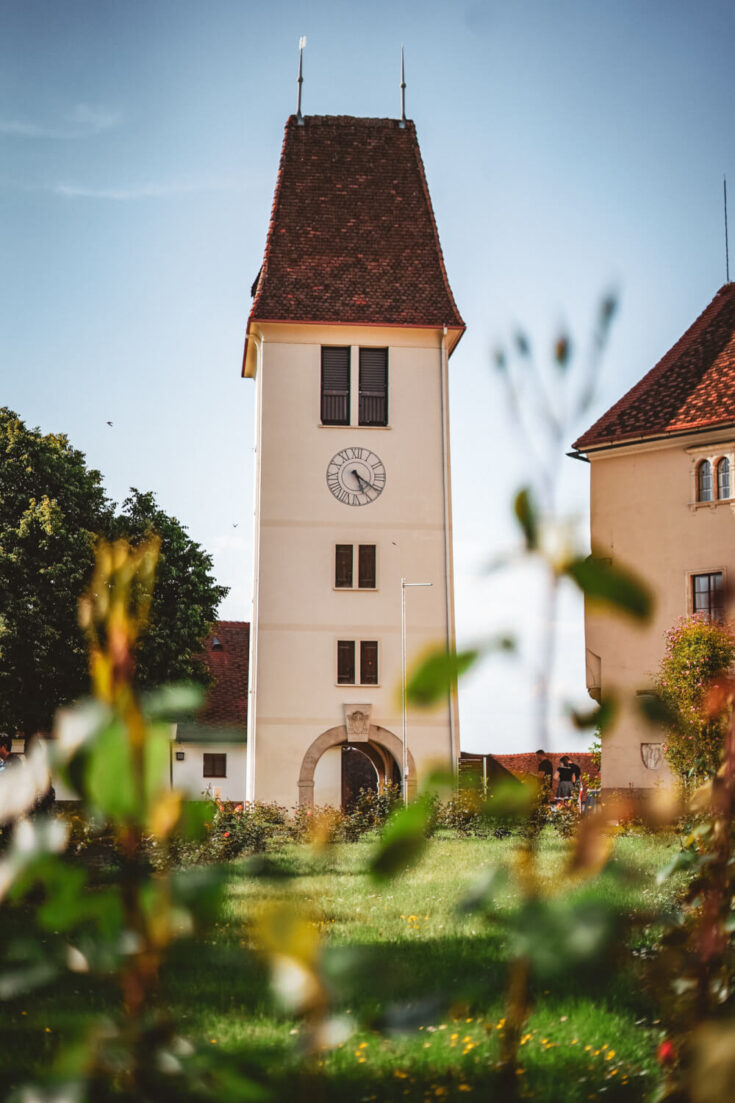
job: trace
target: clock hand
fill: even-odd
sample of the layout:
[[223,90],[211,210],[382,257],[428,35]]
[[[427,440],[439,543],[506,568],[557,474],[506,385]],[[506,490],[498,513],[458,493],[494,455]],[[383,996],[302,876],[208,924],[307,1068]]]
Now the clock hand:
[[364,479],[356,469],[352,469],[351,473],[353,474],[361,485],[374,489],[371,484]]

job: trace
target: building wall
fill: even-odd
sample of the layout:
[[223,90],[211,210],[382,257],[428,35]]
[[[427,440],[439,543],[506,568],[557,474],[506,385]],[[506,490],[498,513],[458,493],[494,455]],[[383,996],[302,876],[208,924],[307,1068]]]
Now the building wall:
[[641,743],[665,741],[665,733],[646,724],[640,717],[635,694],[650,688],[665,648],[664,633],[681,617],[691,615],[691,574],[722,571],[725,583],[735,570],[735,501],[696,504],[694,472],[699,458],[732,454],[733,438],[711,433],[615,449],[590,454],[592,552],[635,570],[648,583],[656,602],[651,622],[642,628],[623,617],[600,612],[588,602],[585,615],[588,686],[600,685],[603,693],[618,692],[622,706],[615,725],[603,740],[602,783],[604,789],[648,788],[671,781],[666,765],[657,770],[646,769],[641,756]]
[[[453,616],[447,617],[447,596],[452,607],[451,576],[446,578],[441,331],[370,327],[264,326],[257,327],[265,339],[256,385],[256,553],[249,720],[251,782],[255,798],[294,805],[298,797],[297,781],[304,753],[320,733],[344,723],[344,704],[371,704],[371,722],[400,736],[400,579],[432,582],[432,589],[407,590],[407,654],[409,667],[425,649],[453,637]],[[321,344],[353,346],[353,364],[360,346],[389,347],[389,427],[322,426],[320,418]],[[368,446],[386,465],[386,487],[376,501],[361,507],[340,504],[327,489],[326,471],[330,458],[344,447]],[[446,766],[457,757],[456,701],[453,705],[455,742],[452,747],[448,703],[431,713],[409,713],[409,742],[420,774],[438,762]],[[334,561],[336,543],[377,544],[377,590],[335,590]],[[337,685],[337,640],[379,640],[379,686]]]
[[[172,743],[172,774],[173,788],[182,792],[187,799],[195,800],[202,799],[203,795],[208,792],[210,796],[219,796],[221,800],[242,802],[245,798],[246,751],[245,742],[240,744],[229,742],[200,744],[188,743]],[[223,778],[204,778],[203,773],[203,753],[221,753],[227,756],[226,764],[227,776]],[[176,751],[183,753],[185,757],[183,761],[176,761]]]

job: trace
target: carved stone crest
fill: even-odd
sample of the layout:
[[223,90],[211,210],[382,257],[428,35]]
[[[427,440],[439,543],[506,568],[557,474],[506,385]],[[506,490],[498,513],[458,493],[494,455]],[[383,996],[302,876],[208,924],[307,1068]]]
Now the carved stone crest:
[[656,770],[660,768],[663,762],[663,745],[660,741],[656,743],[640,743],[642,761],[647,769]]
[[345,725],[348,741],[368,741],[372,708],[372,704],[344,704]]

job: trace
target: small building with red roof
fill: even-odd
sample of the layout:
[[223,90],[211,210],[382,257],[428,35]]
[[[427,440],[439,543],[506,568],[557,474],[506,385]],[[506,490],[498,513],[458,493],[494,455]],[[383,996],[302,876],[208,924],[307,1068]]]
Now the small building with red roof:
[[664,651],[665,633],[678,619],[696,613],[716,619],[733,615],[731,592],[735,571],[735,283],[725,284],[711,302],[662,359],[574,443],[574,456],[589,462],[591,548],[594,556],[634,571],[647,583],[655,602],[650,622],[642,627],[586,601],[585,613],[587,689],[595,701],[614,694],[618,702],[615,723],[603,737],[602,790],[644,791],[671,780],[663,755],[666,734],[645,721],[640,699],[650,690]]
[[212,678],[202,709],[193,720],[178,723],[172,748],[171,777],[172,785],[191,799],[198,799],[205,793],[227,800],[243,801],[245,794],[248,680],[250,626],[248,622],[218,621],[206,642],[202,658]]

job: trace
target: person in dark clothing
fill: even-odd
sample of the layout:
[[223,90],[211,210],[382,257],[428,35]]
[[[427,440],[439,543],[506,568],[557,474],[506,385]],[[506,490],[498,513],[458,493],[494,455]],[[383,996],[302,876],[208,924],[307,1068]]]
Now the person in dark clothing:
[[537,773],[540,781],[547,789],[551,788],[553,772],[553,765],[543,749],[539,749],[536,753],[537,757]]
[[581,769],[579,765],[575,762],[571,761],[569,764],[573,774],[573,783],[575,784],[579,783],[581,776]]
[[571,797],[573,788],[573,770],[568,756],[564,755],[561,760],[553,779],[558,781],[556,796],[559,798],[566,798]]

